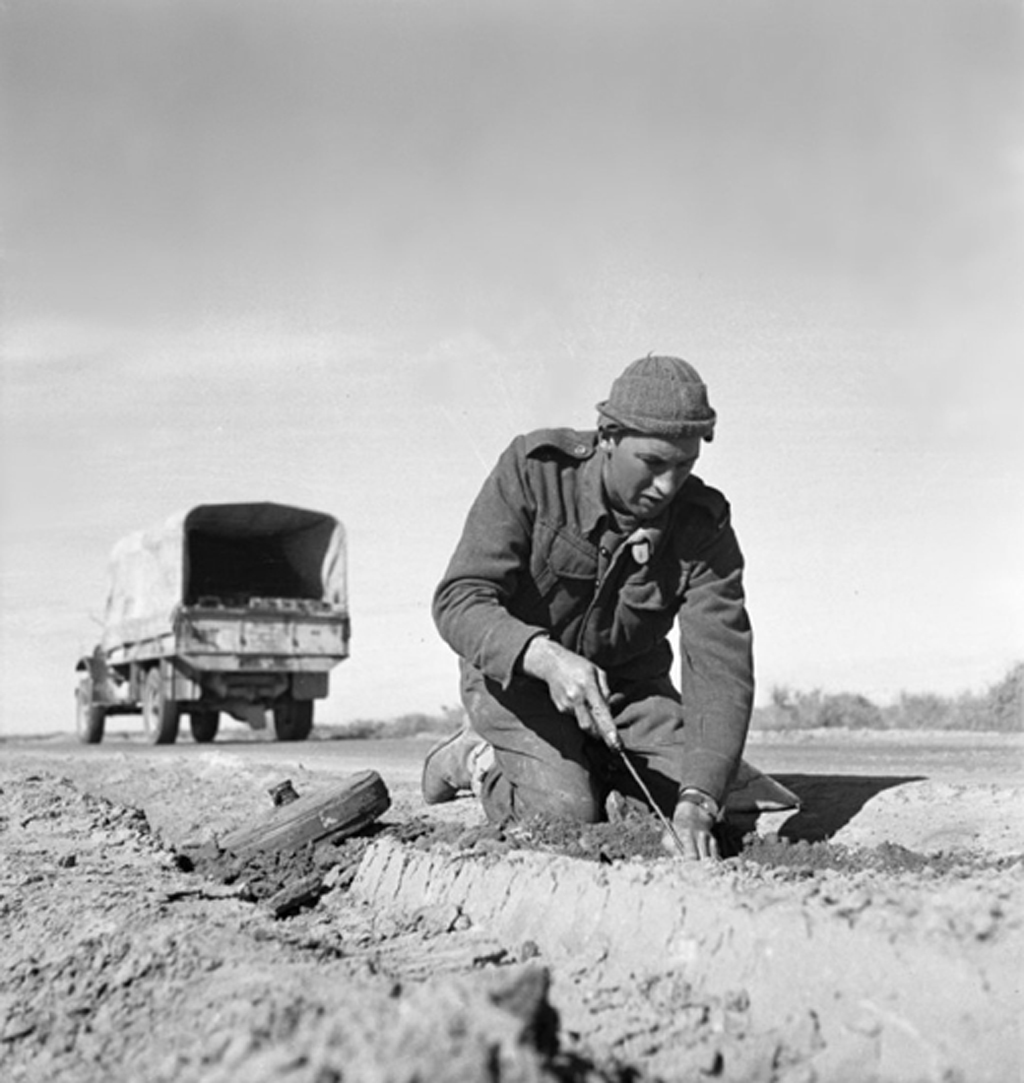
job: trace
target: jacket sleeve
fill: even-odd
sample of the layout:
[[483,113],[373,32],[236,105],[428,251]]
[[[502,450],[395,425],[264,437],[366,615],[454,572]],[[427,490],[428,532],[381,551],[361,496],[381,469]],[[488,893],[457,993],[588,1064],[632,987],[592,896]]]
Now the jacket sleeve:
[[680,652],[680,686],[685,724],[687,754],[681,786],[699,788],[721,803],[735,774],[746,739],[753,705],[754,688],[751,628],[746,608],[743,584],[743,558],[725,506],[716,523],[714,535],[698,555],[679,614]]
[[508,606],[522,575],[528,572],[531,552],[535,503],[526,478],[523,442],[521,436],[504,452],[471,507],[459,543],[433,599],[433,618],[442,637],[460,657],[506,687],[511,683],[516,663],[529,641],[546,629],[527,624],[510,614]]

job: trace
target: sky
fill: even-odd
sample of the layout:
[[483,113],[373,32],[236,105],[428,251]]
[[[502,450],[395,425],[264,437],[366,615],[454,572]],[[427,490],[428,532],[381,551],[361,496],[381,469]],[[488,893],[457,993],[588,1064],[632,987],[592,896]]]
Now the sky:
[[0,339],[0,735],[72,729],[75,660],[98,642],[110,548],[120,537],[201,502],[271,500],[334,513],[347,528],[353,654],[335,671],[318,719],[334,723],[435,710],[458,703],[455,658],[434,632],[428,608],[471,501],[498,454],[516,433],[558,424],[588,429],[617,372],[650,351],[684,356],[702,372],[721,421],[697,473],[727,494],[746,559],[760,702],[777,686],[863,693],[882,703],[903,692],[981,691],[1024,655],[1024,305],[1024,21],[1019,3],[982,0],[612,2],[608,0],[7,0],[0,8],[2,304]]

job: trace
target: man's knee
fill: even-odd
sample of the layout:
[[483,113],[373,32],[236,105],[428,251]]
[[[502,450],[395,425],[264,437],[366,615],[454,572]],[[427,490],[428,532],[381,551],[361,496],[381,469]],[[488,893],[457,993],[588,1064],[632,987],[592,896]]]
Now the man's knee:
[[540,786],[534,781],[516,783],[499,771],[493,772],[485,779],[482,800],[489,819],[511,819],[524,821],[536,818],[564,820],[579,823],[595,823],[604,819],[604,807],[602,797],[587,780],[574,780],[568,784],[563,780]]
[[562,789],[552,788],[539,792],[535,791],[529,795],[530,800],[522,803],[532,805],[531,811],[519,813],[522,819],[532,816],[541,816],[547,819],[562,820],[585,824],[594,823],[604,820],[604,806],[597,793],[592,789]]

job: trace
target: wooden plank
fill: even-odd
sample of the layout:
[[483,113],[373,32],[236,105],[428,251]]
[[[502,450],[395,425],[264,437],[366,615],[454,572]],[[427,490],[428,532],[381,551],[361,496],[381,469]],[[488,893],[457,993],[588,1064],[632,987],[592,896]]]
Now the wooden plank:
[[291,882],[268,899],[264,904],[276,918],[288,917],[305,906],[315,903],[324,891],[323,877],[318,874],[313,874]]
[[374,771],[365,771],[354,775],[326,791],[301,797],[271,810],[260,820],[230,833],[219,840],[220,847],[242,857],[260,852],[275,852],[298,849],[307,844],[329,838],[340,839],[356,833],[380,817],[390,806],[390,796],[380,775]]

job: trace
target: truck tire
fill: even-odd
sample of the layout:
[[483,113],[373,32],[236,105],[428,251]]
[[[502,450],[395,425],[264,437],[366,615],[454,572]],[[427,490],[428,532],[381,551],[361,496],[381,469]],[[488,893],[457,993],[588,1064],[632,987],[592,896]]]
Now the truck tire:
[[219,711],[212,710],[192,711],[190,718],[190,727],[193,740],[198,743],[208,743],[214,741],[217,735],[219,727]]
[[82,675],[76,690],[76,729],[79,740],[87,744],[97,744],[102,741],[104,734],[106,712],[104,708],[93,703],[93,683],[89,675]]
[[313,700],[296,700],[277,705],[273,709],[274,722],[277,741],[299,741],[307,739],[311,732],[313,724]]
[[159,666],[153,666],[145,675],[142,692],[142,714],[146,735],[152,744],[173,744],[177,739],[180,717],[180,711],[177,702],[165,696],[164,685]]

